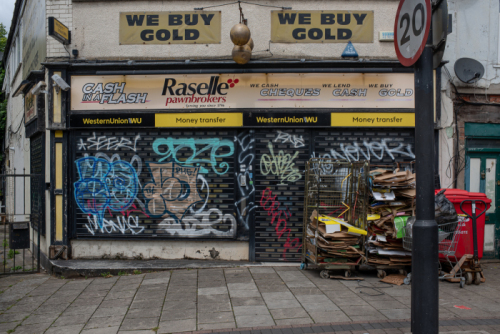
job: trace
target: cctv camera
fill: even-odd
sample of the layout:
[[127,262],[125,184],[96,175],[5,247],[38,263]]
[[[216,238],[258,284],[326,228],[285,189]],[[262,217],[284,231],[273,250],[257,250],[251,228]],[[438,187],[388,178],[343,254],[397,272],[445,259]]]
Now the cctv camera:
[[39,95],[40,93],[47,94],[47,91],[43,89],[46,87],[46,83],[43,81],[39,81],[31,91],[32,94],[35,95]]
[[70,89],[70,85],[65,82],[59,75],[55,74],[52,77],[53,80],[55,85],[61,89],[65,91],[67,91]]

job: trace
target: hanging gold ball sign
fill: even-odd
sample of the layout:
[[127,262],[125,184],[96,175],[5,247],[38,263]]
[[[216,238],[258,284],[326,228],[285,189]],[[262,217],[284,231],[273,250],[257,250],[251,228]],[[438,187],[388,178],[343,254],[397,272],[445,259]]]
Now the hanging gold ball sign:
[[234,61],[239,64],[245,64],[250,60],[251,56],[251,48],[247,45],[240,46],[236,45],[235,45],[232,51],[232,56]]
[[232,56],[234,61],[239,64],[246,64],[250,60],[252,51],[254,44],[251,38],[251,34],[249,28],[244,24],[240,24],[233,26],[230,32],[230,37],[232,41],[235,45],[232,51]]
[[233,43],[234,44],[240,46],[246,45],[250,38],[250,32],[249,28],[245,25],[240,23],[233,26],[230,32],[230,36]]

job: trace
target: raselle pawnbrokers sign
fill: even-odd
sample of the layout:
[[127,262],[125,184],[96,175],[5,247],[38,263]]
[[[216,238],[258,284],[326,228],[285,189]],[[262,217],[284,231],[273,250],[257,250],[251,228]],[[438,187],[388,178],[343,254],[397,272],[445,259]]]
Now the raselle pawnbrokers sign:
[[383,108],[414,109],[414,76],[410,73],[363,73],[341,74],[325,73],[319,74],[307,73],[263,74],[217,74],[155,75],[90,76],[72,76],[71,85],[71,110],[130,110],[147,109],[151,110],[180,109],[292,108]]

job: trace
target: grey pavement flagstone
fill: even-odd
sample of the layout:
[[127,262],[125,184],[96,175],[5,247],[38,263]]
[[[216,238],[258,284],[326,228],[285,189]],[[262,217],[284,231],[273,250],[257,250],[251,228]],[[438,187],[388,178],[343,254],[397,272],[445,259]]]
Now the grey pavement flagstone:
[[44,333],[47,334],[79,334],[82,329],[84,326],[84,324],[78,324],[74,325],[71,325],[59,327],[51,327]]
[[169,333],[182,332],[193,331],[197,329],[196,320],[197,319],[187,319],[185,320],[176,320],[170,321],[160,322],[158,331],[156,332],[159,334]]
[[236,316],[236,322],[238,327],[247,327],[268,326],[274,326],[275,322],[274,321],[270,315],[264,315],[252,316],[247,315],[243,316]]
[[227,329],[235,328],[237,327],[235,322],[227,322],[229,323],[225,323],[205,324],[199,324],[198,326],[198,330],[208,330]]
[[89,329],[85,329],[80,333],[83,334],[117,334],[119,330],[119,326],[115,326],[113,327],[106,327]]
[[228,293],[228,291],[227,287],[223,286],[225,287],[204,288],[202,288],[198,289],[198,295],[216,295],[223,294],[223,295]]
[[98,318],[93,317],[87,322],[84,328],[85,329],[105,328],[108,327],[117,327],[117,331],[119,326],[122,322],[124,318],[124,316],[112,316],[110,317],[96,317]]
[[265,306],[236,306],[238,307],[233,307],[233,311],[235,316],[250,315],[269,315],[269,309]]
[[[0,290],[4,291],[0,296],[0,333],[16,329],[13,334],[54,333],[118,334],[154,333],[153,328],[159,333],[188,332],[199,330],[213,331],[247,327],[304,325],[360,321],[369,326],[368,321],[402,321],[410,318],[411,292],[408,286],[389,286],[380,284],[374,273],[367,273],[364,282],[327,280],[319,278],[319,272],[314,270],[303,272],[291,267],[275,266],[226,269],[200,269],[115,277],[109,278],[62,280],[53,278],[33,279],[31,275],[20,279],[0,278]],[[457,285],[440,282],[440,318],[452,319],[460,326],[466,324],[479,326],[481,320],[471,320],[470,317],[483,317],[494,320],[499,317],[498,323],[494,322],[491,326],[500,326],[500,301],[500,281],[499,269],[484,269],[489,284],[473,285],[458,290]],[[273,329],[268,334],[304,334],[292,331]],[[359,325],[353,324],[350,330],[362,330]],[[372,288],[384,287],[381,293]],[[464,306],[470,309],[461,309],[453,306]],[[244,331],[239,334],[254,334]],[[338,331],[342,326],[333,327]],[[267,334],[264,329],[260,334]],[[449,330],[456,328],[450,325]]]
[[230,322],[234,321],[234,316],[232,312],[218,312],[214,313],[198,313],[198,323],[219,323]]
[[125,318],[120,327],[120,331],[136,330],[143,329],[149,329],[156,328],[158,325],[159,321],[159,317],[154,317],[156,318],[145,318],[129,319]]

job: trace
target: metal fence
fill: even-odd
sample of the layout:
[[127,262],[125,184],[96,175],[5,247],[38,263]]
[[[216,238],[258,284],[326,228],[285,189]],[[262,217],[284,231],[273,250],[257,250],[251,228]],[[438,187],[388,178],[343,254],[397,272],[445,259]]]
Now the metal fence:
[[2,264],[0,270],[0,275],[9,274],[17,274],[36,273],[40,272],[40,233],[44,226],[45,215],[44,214],[44,198],[43,175],[37,174],[25,174],[25,169],[22,174],[16,174],[16,168],[6,174],[0,174],[0,219],[4,229],[0,228],[0,239],[2,239]]

